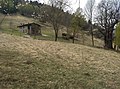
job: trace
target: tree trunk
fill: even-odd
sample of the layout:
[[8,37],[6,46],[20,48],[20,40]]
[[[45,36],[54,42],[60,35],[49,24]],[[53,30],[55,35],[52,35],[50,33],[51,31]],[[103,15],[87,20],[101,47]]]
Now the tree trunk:
[[58,39],[58,32],[59,31],[55,30],[55,41],[59,40]]
[[75,43],[75,35],[76,33],[74,28],[73,37],[73,43]]
[[75,43],[75,40],[73,35],[73,43]]
[[59,40],[57,39],[58,37],[57,33],[56,35],[55,33],[55,41]]
[[57,24],[55,23],[53,24],[55,35],[55,41],[59,40],[58,39],[58,29],[59,31]]
[[108,36],[109,36],[108,44],[108,48],[111,49],[113,49],[113,45],[112,47],[113,41],[113,30],[110,31]]
[[93,30],[91,34],[92,36],[92,46],[94,46],[94,41],[93,32]]
[[113,39],[112,41],[113,36],[112,33],[114,31],[108,31],[104,37],[105,48],[109,49],[113,49],[113,45],[112,47],[113,41],[112,43]]
[[107,38],[105,34],[104,39],[104,48],[107,48]]
[[105,46],[104,47],[108,49],[113,49],[112,42],[111,40],[106,40],[105,42]]
[[92,41],[92,46],[94,46],[94,39],[93,30],[92,23],[91,25],[91,29],[90,27],[91,31]]
[[108,47],[109,49],[113,49],[112,45],[112,41],[110,39],[108,42]]

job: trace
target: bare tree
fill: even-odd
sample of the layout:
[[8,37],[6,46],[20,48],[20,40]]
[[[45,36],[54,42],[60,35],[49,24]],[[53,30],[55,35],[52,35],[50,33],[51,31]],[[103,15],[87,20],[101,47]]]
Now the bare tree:
[[85,8],[85,14],[87,18],[90,25],[90,30],[92,38],[92,44],[94,47],[94,42],[93,29],[93,23],[92,25],[93,21],[93,15],[95,4],[95,0],[88,0]]
[[69,34],[69,28],[71,23],[72,15],[69,14],[68,11],[65,13],[64,20],[64,22],[67,29],[67,34]]
[[[73,14],[73,19],[72,19],[72,22],[71,25],[73,29],[73,43],[74,43],[75,38],[78,34],[79,31],[81,31],[81,34],[82,34],[82,38],[84,38],[84,33],[83,33],[83,30],[86,23],[86,19],[85,18],[84,15],[82,15],[82,11],[81,8],[78,8],[75,13]],[[84,44],[84,41],[83,41],[83,44]],[[83,39],[84,40],[84,39]]]
[[114,26],[119,22],[120,16],[120,0],[102,0],[98,5],[98,6],[97,12],[98,11],[97,15],[98,13],[97,18],[97,22],[102,29],[99,29],[99,31],[103,34],[104,38],[105,48],[107,48],[112,49],[113,47],[112,46],[113,36]]
[[72,24],[73,32],[73,44],[75,42],[75,38],[76,34],[77,33],[79,29],[79,25],[80,19],[78,15],[74,14],[73,16],[74,16],[72,20]]
[[49,3],[52,7],[50,9],[49,17],[53,26],[55,33],[55,41],[57,41],[59,28],[60,28],[60,24],[62,19],[62,13],[65,8],[66,10],[66,8],[68,5],[69,7],[68,2],[67,0],[49,0]]

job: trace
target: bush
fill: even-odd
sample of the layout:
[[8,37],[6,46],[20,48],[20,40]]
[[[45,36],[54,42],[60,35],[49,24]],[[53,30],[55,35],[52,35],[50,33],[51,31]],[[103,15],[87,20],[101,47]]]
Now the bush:
[[120,23],[119,23],[116,28],[115,37],[115,44],[119,45],[120,47]]

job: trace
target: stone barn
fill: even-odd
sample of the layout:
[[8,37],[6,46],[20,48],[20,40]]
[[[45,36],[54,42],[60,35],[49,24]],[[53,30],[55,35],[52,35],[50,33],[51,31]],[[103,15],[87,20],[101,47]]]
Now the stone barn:
[[19,26],[16,27],[20,28],[20,32],[21,32],[31,35],[42,35],[41,32],[41,25],[40,25],[36,23],[29,23],[25,24],[22,24]]

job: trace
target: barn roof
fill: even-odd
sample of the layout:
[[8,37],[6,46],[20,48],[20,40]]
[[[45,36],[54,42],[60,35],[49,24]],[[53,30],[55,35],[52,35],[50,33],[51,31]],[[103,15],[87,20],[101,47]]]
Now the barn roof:
[[36,25],[40,27],[41,27],[41,25],[33,22],[33,23],[22,24],[22,25],[16,27],[23,27],[32,25]]

